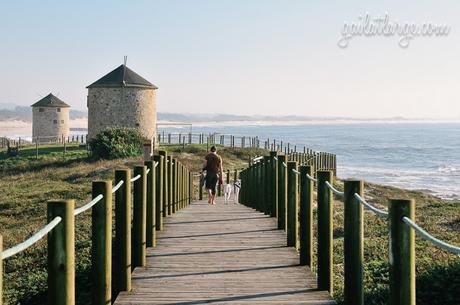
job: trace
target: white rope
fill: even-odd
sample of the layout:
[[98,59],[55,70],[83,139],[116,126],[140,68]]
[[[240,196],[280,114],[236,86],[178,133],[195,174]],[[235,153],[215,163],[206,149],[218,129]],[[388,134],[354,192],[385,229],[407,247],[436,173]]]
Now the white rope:
[[23,242],[11,248],[4,251],[0,260],[3,260],[15,255],[23,251],[31,246],[45,236],[61,222],[62,218],[58,216],[59,217],[56,217],[50,222],[40,230],[37,232],[32,236]]
[[149,167],[146,171],[146,175],[147,174],[150,172],[150,168]]
[[295,174],[300,175],[300,172],[298,170],[292,169],[292,170]]
[[460,247],[457,247],[453,245],[449,244],[434,237],[420,227],[409,218],[407,217],[403,217],[402,219],[404,223],[410,227],[422,238],[430,242],[436,246],[443,249],[453,253],[456,254],[460,254]]
[[139,179],[141,176],[139,173],[138,175],[130,179],[131,182],[133,182]]
[[273,156],[274,160],[278,161],[278,159],[275,155],[274,158]]
[[388,216],[388,212],[385,211],[377,208],[371,205],[364,200],[359,194],[355,193],[354,196],[357,200],[358,200],[368,209],[372,211],[376,214],[383,217],[387,217]]
[[259,160],[263,159],[263,156],[258,156],[260,157],[253,158],[253,162],[259,161]]
[[154,167],[157,167],[159,163],[158,161],[154,163]]
[[307,178],[312,181],[314,182],[318,182],[316,181],[318,180],[308,174],[306,174]]
[[112,193],[114,193],[123,185],[124,181],[122,179],[119,183],[112,188]]
[[287,164],[284,162],[282,163],[285,168],[287,168]]
[[326,180],[325,185],[336,195],[342,197],[344,196],[344,192],[342,192],[336,189],[327,181]]
[[95,198],[85,205],[75,209],[74,211],[74,215],[76,216],[86,211],[92,207],[103,198],[103,195],[101,194],[95,197]]

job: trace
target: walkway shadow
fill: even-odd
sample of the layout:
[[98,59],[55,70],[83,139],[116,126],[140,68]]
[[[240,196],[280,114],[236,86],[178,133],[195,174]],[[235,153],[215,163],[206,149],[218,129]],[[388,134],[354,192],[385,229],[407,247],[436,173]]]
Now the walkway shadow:
[[175,274],[160,275],[144,276],[137,276],[133,275],[132,280],[154,279],[173,278],[200,275],[205,275],[222,274],[233,273],[246,272],[266,270],[274,270],[288,268],[298,267],[298,264],[290,264],[288,265],[283,265],[271,266],[251,268],[237,269],[220,270],[216,271],[198,272],[187,273]]
[[266,219],[268,219],[271,217],[267,215],[268,216],[256,217],[247,217],[243,218],[223,219],[206,220],[200,221],[194,221],[174,222],[168,222],[167,225],[169,226],[177,224],[185,224],[202,223],[221,222],[235,221],[244,220]]
[[[304,289],[293,290],[278,292],[266,293],[247,295],[227,297],[210,299],[205,299],[193,301],[177,302],[171,304],[182,305],[189,305],[198,304],[215,303],[226,302],[239,301],[255,299],[260,298],[264,298],[280,296],[301,294],[311,292],[318,291],[314,289],[309,289]],[[334,302],[326,303],[322,302],[321,304],[325,305],[330,304],[335,304]]]
[[251,248],[239,249],[219,250],[210,251],[192,252],[179,252],[175,253],[159,254],[148,254],[147,257],[161,257],[176,256],[197,255],[205,254],[220,253],[236,252],[245,251],[251,251],[264,250],[275,249],[286,248],[286,246],[275,246],[271,247],[259,247]]
[[186,238],[200,237],[215,236],[233,235],[238,234],[252,233],[263,232],[267,232],[278,231],[278,229],[274,228],[273,229],[253,230],[244,231],[238,232],[232,232],[214,233],[208,234],[188,235],[180,236],[162,237],[158,237],[157,240],[177,239]]

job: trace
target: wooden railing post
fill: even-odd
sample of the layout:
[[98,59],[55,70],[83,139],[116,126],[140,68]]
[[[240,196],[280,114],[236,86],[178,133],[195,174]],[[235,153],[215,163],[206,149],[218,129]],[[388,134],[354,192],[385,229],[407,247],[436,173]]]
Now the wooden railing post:
[[131,290],[131,207],[131,171],[126,169],[115,170],[115,184],[117,184],[121,181],[125,181],[117,191],[115,197],[115,261],[114,270],[116,283],[114,286],[117,292]]
[[134,177],[140,174],[140,178],[134,182],[133,203],[132,245],[132,269],[139,266],[144,267],[146,264],[146,170],[145,166],[134,166]]
[[50,200],[47,204],[47,217],[48,223],[58,216],[62,218],[61,222],[47,235],[48,243],[48,292],[49,300],[48,304],[53,305],[75,305],[75,255],[74,251],[75,247],[74,228],[74,200]]
[[192,172],[188,170],[189,177],[188,190],[188,204],[191,204],[192,201],[194,196],[193,197],[194,192],[193,191],[193,174]]
[[364,305],[363,278],[363,261],[364,257],[363,248],[363,208],[360,202],[354,196],[355,193],[363,197],[364,184],[362,180],[346,180],[344,183],[344,270],[344,300],[346,305]]
[[163,193],[162,191],[163,196],[162,207],[163,217],[168,217],[168,213],[169,193],[169,188],[170,176],[168,164],[169,164],[168,159],[168,155],[166,151],[159,151],[159,155],[164,157],[163,164]]
[[416,305],[415,276],[415,234],[413,230],[403,222],[402,218],[405,217],[415,220],[415,204],[413,200],[390,200],[389,205],[390,239],[390,251],[389,255],[390,275],[390,305]]
[[297,233],[298,197],[298,175],[293,171],[297,169],[297,161],[289,161],[287,164],[288,189],[287,204],[287,247],[296,247],[297,239]]
[[92,305],[106,305],[111,303],[112,299],[112,180],[106,181],[94,181],[92,184],[92,197],[93,199],[100,195],[104,196],[92,209],[92,243],[91,252],[93,285],[92,286]]
[[261,161],[261,175],[260,177],[262,186],[261,187],[261,197],[262,211],[263,211],[265,215],[269,215],[269,195],[268,191],[269,191],[268,187],[269,175],[268,177],[269,171],[269,157],[265,155]]
[[278,168],[277,163],[278,165],[277,158],[277,152],[275,151],[271,151],[270,154],[270,173],[271,171],[270,180],[270,187],[269,185],[270,193],[270,207],[271,205],[270,213],[271,217],[277,217],[278,209]]
[[333,207],[332,192],[325,184],[326,181],[333,185],[333,176],[331,171],[317,171],[318,187],[318,206],[317,210],[318,218],[318,268],[318,290],[327,290],[332,296],[333,292]]
[[2,257],[3,247],[3,238],[1,234],[0,237],[0,305],[4,304],[3,303],[3,261]]
[[201,171],[200,175],[199,186],[198,185],[199,193],[199,200],[203,200],[203,185],[204,179],[204,175]]
[[284,165],[287,161],[286,159],[286,155],[279,155],[278,158],[278,213],[277,211],[278,219],[278,229],[286,231],[286,221],[287,213],[286,215],[287,197],[287,170]]
[[171,163],[172,170],[172,184],[171,195],[172,199],[171,204],[171,212],[173,215],[176,211],[177,207],[178,184],[178,162],[176,158],[171,158],[172,164]]
[[156,247],[156,183],[155,179],[156,175],[155,161],[146,161],[145,166],[150,170],[147,175],[147,179],[146,183],[147,187],[146,202],[146,247]]
[[314,186],[312,181],[307,178],[307,174],[313,177],[313,168],[310,166],[304,166],[300,166],[300,203],[299,205],[300,209],[299,213],[300,223],[299,227],[300,231],[299,233],[300,241],[300,265],[306,265],[311,266],[312,258],[312,254],[313,240],[312,236],[313,226],[313,190]]
[[168,156],[167,159],[167,169],[168,175],[167,173],[168,178],[168,182],[167,184],[168,188],[167,193],[168,191],[167,213],[168,216],[172,214],[172,207],[174,199],[173,188],[174,179],[173,174],[173,160],[172,156]]
[[156,230],[159,231],[163,230],[163,201],[164,185],[163,187],[164,181],[164,157],[159,155],[154,156],[154,161],[158,163],[155,169],[155,204],[156,210],[155,215],[156,221],[155,219]]

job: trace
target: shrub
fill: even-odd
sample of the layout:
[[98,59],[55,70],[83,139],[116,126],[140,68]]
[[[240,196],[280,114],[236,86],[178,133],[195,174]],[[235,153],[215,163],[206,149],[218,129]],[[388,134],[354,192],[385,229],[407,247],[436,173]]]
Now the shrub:
[[100,159],[112,159],[138,156],[142,154],[144,139],[138,130],[133,128],[107,128],[98,134],[95,139],[93,139],[89,142],[93,158]]

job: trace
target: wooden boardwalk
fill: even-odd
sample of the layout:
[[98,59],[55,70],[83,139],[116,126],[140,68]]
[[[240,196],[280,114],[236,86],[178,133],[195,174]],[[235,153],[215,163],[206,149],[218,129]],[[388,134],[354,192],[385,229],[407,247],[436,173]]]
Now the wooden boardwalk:
[[316,290],[316,279],[306,266],[298,266],[299,258],[294,248],[286,248],[286,238],[284,232],[276,229],[276,220],[244,206],[232,204],[224,205],[221,201],[215,206],[210,206],[204,201],[199,201],[165,219],[165,230],[158,234],[157,247],[147,250],[147,268],[136,268],[133,273],[133,291],[120,293],[116,300],[116,305],[141,304],[323,304],[336,304],[329,296],[327,292]]

